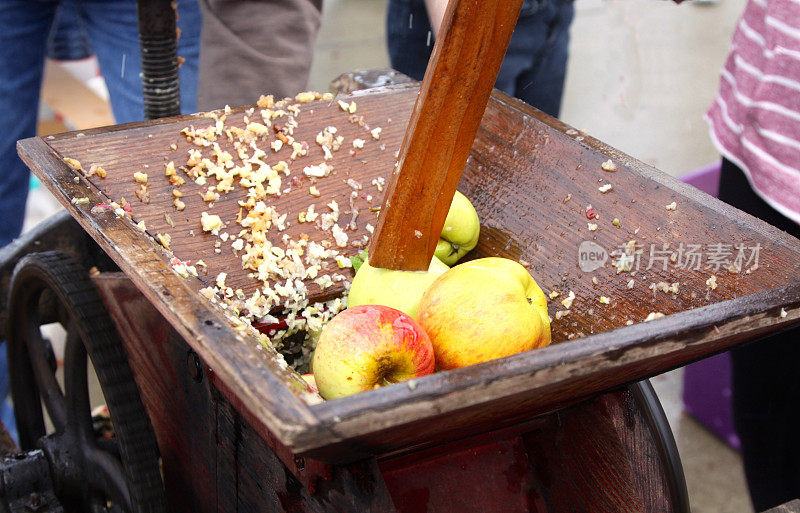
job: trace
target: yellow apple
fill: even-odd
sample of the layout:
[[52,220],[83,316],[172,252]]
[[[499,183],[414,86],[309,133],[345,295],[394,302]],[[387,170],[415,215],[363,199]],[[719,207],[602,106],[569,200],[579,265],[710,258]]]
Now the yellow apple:
[[380,305],[363,305],[346,309],[334,317],[323,330],[313,356],[314,379],[322,398],[333,399],[430,374],[434,371],[434,355],[429,337],[411,317],[396,309]]
[[399,310],[416,319],[418,305],[423,293],[437,277],[445,272],[450,268],[434,256],[427,272],[400,271],[373,267],[366,260],[359,268],[349,290],[348,299],[348,307],[371,304],[388,306]]
[[480,222],[476,211],[470,201],[461,193],[456,191],[452,202],[434,254],[444,263],[450,266],[454,265],[458,260],[477,245],[480,231]]
[[504,258],[490,257],[459,264],[437,278],[424,294],[419,306],[418,321],[430,338],[434,348],[437,369],[451,369],[479,363],[548,345],[550,341],[550,327],[545,295],[527,270],[517,262]]

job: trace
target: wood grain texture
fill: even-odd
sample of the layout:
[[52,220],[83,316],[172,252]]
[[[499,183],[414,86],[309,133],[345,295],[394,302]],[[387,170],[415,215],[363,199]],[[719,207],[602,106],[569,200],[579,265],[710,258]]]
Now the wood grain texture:
[[[202,194],[218,181],[210,177],[206,186],[200,186],[178,171],[188,182],[180,186],[186,208],[178,213],[173,205],[172,187],[165,177],[165,164],[172,161],[176,167],[186,164],[189,149],[198,149],[179,133],[186,127],[204,128],[215,125],[214,119],[198,115],[176,118],[159,124],[135,123],[122,130],[117,127],[112,131],[84,131],[82,137],[57,136],[47,142],[60,156],[78,159],[87,170],[92,164],[100,164],[107,172],[107,179],[92,177],[87,179],[101,190],[107,201],[128,201],[132,207],[132,219],[136,222],[144,221],[148,235],[167,234],[171,237],[172,255],[192,263],[202,260],[208,265],[200,278],[203,283],[211,285],[219,272],[227,272],[226,284],[233,289],[241,288],[246,295],[251,295],[259,285],[242,266],[239,253],[231,248],[233,239],[221,245],[219,253],[215,252],[216,237],[202,231],[200,221],[201,212],[218,215],[226,225],[225,232],[235,235],[243,228],[234,221],[241,210],[239,202],[246,198],[247,189],[240,186],[211,203],[203,201]],[[290,161],[291,147],[275,152],[269,148],[270,137],[259,141],[259,146],[269,151],[262,161],[274,166],[281,160],[289,162],[290,176],[283,176],[282,195],[268,199],[270,206],[287,216],[286,231],[270,231],[270,242],[281,247],[284,234],[296,241],[306,235],[311,242],[333,242],[331,234],[321,230],[313,223],[298,223],[298,215],[314,205],[317,213],[330,212],[328,204],[334,200],[340,207],[340,224],[349,235],[348,247],[342,250],[343,255],[351,256],[360,252],[365,239],[371,236],[367,224],[376,225],[384,188],[371,182],[380,178],[387,183],[411,107],[408,103],[387,111],[381,107],[381,96],[370,95],[357,99],[356,118],[364,117],[365,127],[350,121],[351,114],[343,111],[336,102],[326,101],[302,105],[294,138],[308,143],[308,156]],[[316,135],[331,125],[346,139],[341,149],[328,161],[323,161],[323,150],[315,142]],[[341,295],[345,288],[340,281],[324,291],[309,280],[310,296],[316,301]],[[147,173],[150,201],[147,205],[138,200],[135,193],[139,186],[134,180],[133,172]],[[326,162],[334,168],[329,177],[313,178],[304,175],[302,168]],[[226,125],[244,128],[245,108],[239,108],[227,116]],[[340,269],[331,258],[321,273],[339,273],[352,278],[352,269]],[[350,220],[350,197],[355,191],[354,205],[358,211],[355,231],[346,227]],[[233,145],[222,137],[219,143],[222,149],[236,155]],[[364,140],[364,148],[355,150],[351,143],[358,138]],[[368,129],[382,128],[378,141],[372,137]],[[313,184],[322,196],[312,196],[308,191]],[[356,192],[346,180],[351,180],[363,187]],[[256,108],[252,121],[262,120]],[[95,217],[113,217],[112,211]],[[83,206],[89,211],[93,204]]]
[[[218,511],[324,513],[350,512],[381,513],[392,513],[396,511],[374,459],[368,460],[345,466],[334,467],[327,478],[317,480],[310,486],[305,485],[295,476],[295,471],[282,462],[261,437],[237,412],[228,402],[221,398],[216,402],[217,452],[217,491],[216,502]],[[301,458],[297,464],[307,465]]]
[[510,430],[490,430],[476,437],[448,441],[440,445],[401,456],[388,457],[380,461],[381,468],[400,512],[447,511],[494,513],[581,511],[586,512],[687,512],[674,490],[684,483],[672,483],[671,464],[657,448],[661,434],[651,429],[645,404],[636,397],[638,384],[621,390],[612,391]]
[[630,389],[606,394],[595,399],[564,410],[549,417],[550,422],[540,430],[524,435],[526,449],[547,511],[590,511],[598,513],[626,513],[680,511],[675,508],[676,497],[671,496],[665,462],[656,450],[655,435],[649,428],[640,405],[636,405]]
[[[795,239],[501,93],[492,94],[458,188],[473,201],[482,223],[481,241],[469,257],[502,256],[525,261],[542,289],[561,293],[548,305],[552,316],[565,307],[559,302],[572,290],[576,297],[568,315],[553,321],[553,346],[476,366],[435,374],[416,381],[413,387],[399,384],[313,406],[304,405],[296,376],[282,367],[273,352],[232,329],[220,313],[196,293],[221,268],[243,287],[252,287],[235,254],[226,251],[216,260],[209,258],[209,277],[181,279],[168,267],[168,256],[151,239],[109,213],[94,215],[87,208],[103,200],[132,194],[130,175],[145,163],[161,164],[180,128],[206,118],[188,117],[60,136],[50,141],[32,140],[21,142],[21,153],[35,172],[214,372],[213,378],[225,397],[263,438],[271,434],[298,454],[333,462],[348,462],[387,452],[400,452],[446,439],[521,421],[573,403],[591,394],[668,370],[800,321],[800,243]],[[380,142],[387,150],[372,146],[371,160],[346,168],[341,161],[336,168],[365,184],[379,176],[388,176],[417,92],[411,86],[358,93],[353,96],[366,117],[386,120]],[[711,268],[647,267],[650,244],[657,249],[678,244],[761,244],[759,268],[737,274]],[[642,265],[636,273],[618,273],[608,264],[592,273],[583,272],[577,262],[579,244],[589,239],[609,252],[633,238],[642,246]],[[213,248],[204,237],[188,237],[192,219],[176,222],[172,248],[178,258],[193,259]],[[110,166],[108,179],[73,182],[74,175],[51,148],[89,164],[102,156]],[[134,205],[134,214],[157,224],[165,209],[158,202],[159,189],[154,185],[151,205]],[[650,283],[681,282],[679,295],[650,290]],[[348,192],[338,177],[319,184],[323,193]],[[589,232],[585,210],[589,203],[599,215],[597,231]],[[303,195],[281,208],[303,210],[307,198]],[[70,205],[70,198],[89,195],[90,205]],[[612,158],[617,172],[602,171],[601,164]],[[667,317],[643,323],[650,312],[663,312]],[[718,287],[711,291],[705,281],[716,275]],[[610,182],[614,189],[603,195],[597,187]],[[234,212],[220,202],[214,212]],[[373,202],[381,201],[380,191],[373,190]],[[598,302],[601,295],[611,299],[608,305]],[[173,230],[165,222],[154,229]],[[674,200],[676,211],[664,209]]]
[[370,246],[370,261],[375,267],[413,271],[427,271],[454,195],[502,62],[522,5],[522,0],[450,0],[401,146],[396,171],[392,174],[373,242]]
[[[765,333],[798,322],[800,291],[797,275],[800,246],[797,240],[506,96],[497,93],[487,109],[459,188],[474,202],[483,227],[475,257],[497,255],[527,261],[534,276],[546,292],[558,290],[561,295],[549,303],[550,315],[565,309],[559,302],[572,290],[576,296],[569,315],[552,323],[555,346],[419,380],[413,390],[399,385],[315,406],[321,418],[327,418],[343,440],[340,449],[320,450],[318,457],[327,459],[352,452],[355,445],[366,452],[392,450],[518,420],[517,415],[551,410],[573,402],[579,396],[668,370]],[[578,247],[583,240],[594,241],[610,251],[634,238],[646,247],[683,244],[762,244],[760,268],[749,274],[680,269],[670,263],[664,271],[658,265],[648,270],[645,259],[638,273],[617,273],[609,264],[591,274],[578,267]],[[681,283],[679,295],[651,291],[648,286],[660,281]],[[589,232],[584,208],[591,203],[600,216],[598,231]],[[603,171],[600,165],[611,157],[619,168],[614,173]],[[667,313],[667,317],[643,324],[649,312]],[[718,288],[711,291],[705,281],[718,273]],[[597,189],[603,183],[613,183],[613,190],[605,195]],[[610,306],[598,302],[601,294],[610,298]],[[664,208],[674,200],[678,204],[675,212]],[[610,223],[615,216],[622,221],[620,229]],[[630,278],[637,282],[632,290],[626,288]]]

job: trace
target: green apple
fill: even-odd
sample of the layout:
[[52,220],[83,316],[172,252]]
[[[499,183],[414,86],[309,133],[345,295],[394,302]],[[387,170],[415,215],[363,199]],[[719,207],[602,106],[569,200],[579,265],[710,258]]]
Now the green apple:
[[452,202],[434,254],[444,263],[450,266],[454,265],[459,259],[476,246],[479,238],[480,224],[476,210],[468,199],[457,190]]
[[367,260],[362,263],[351,285],[348,297],[348,308],[361,305],[383,305],[397,309],[416,319],[418,305],[423,293],[434,280],[450,268],[434,256],[429,267],[428,271],[416,272],[385,269],[372,267]]
[[437,278],[424,294],[418,308],[418,321],[430,338],[434,349],[437,369],[453,369],[511,355],[517,353],[546,346],[550,343],[551,334],[546,297],[534,279],[524,267],[515,261],[503,258],[488,257],[459,264]]

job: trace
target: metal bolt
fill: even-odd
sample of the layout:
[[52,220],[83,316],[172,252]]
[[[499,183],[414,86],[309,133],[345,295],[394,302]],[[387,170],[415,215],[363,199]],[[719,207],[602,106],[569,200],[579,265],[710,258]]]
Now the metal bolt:
[[187,363],[189,372],[193,380],[197,383],[202,382],[203,376],[203,366],[197,354],[193,351],[189,350],[187,354]]

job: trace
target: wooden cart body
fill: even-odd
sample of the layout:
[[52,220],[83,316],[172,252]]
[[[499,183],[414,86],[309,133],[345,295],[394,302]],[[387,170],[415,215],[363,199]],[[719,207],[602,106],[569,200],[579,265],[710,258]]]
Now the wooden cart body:
[[[91,206],[131,195],[130,175],[145,165],[162,170],[165,156],[183,127],[212,121],[199,115],[20,141],[20,155],[124,274],[102,274],[96,280],[126,345],[139,386],[158,437],[173,506],[194,511],[281,509],[288,511],[389,510],[400,493],[432,494],[425,500],[398,501],[404,504],[433,504],[439,512],[443,495],[413,484],[461,467],[468,485],[504,473],[520,478],[506,481],[508,496],[527,501],[497,511],[663,511],[678,494],[651,494],[643,482],[661,482],[669,490],[664,454],[642,454],[640,441],[657,448],[644,418],[619,416],[630,392],[606,394],[576,410],[568,407],[599,394],[797,323],[800,315],[799,241],[497,91],[488,106],[459,188],[472,200],[482,221],[482,235],[473,256],[503,256],[526,262],[546,292],[557,290],[562,295],[551,302],[553,346],[320,404],[304,401],[305,385],[275,354],[232,326],[221,312],[197,293],[222,268],[242,284],[246,274],[228,260],[204,254],[210,277],[184,279],[171,270],[168,253],[126,219],[90,212]],[[578,266],[580,242],[591,241],[604,248],[621,248],[634,238],[651,251],[676,251],[676,243],[760,248],[760,261],[735,274],[723,268],[678,268],[663,252],[659,265],[640,269],[636,276],[615,272],[609,264],[591,274]],[[364,184],[389,173],[417,92],[414,84],[354,93],[360,114],[383,125],[382,148],[366,149],[355,166],[342,154],[333,163]],[[200,245],[187,235],[199,215],[197,208],[168,225],[169,190],[155,191],[150,205],[133,205],[152,233],[171,233],[174,257],[196,260]],[[102,160],[108,179],[80,177],[63,162],[65,156],[87,163]],[[319,126],[333,125],[338,106],[325,102],[312,105]],[[583,431],[590,420],[617,445],[610,453]],[[330,182],[327,193],[344,197],[351,191],[342,179]],[[680,294],[668,294],[647,286],[660,282],[680,284]],[[578,298],[565,316],[555,315],[569,290]],[[565,440],[575,449],[573,460],[563,459]],[[629,454],[627,461],[603,460],[604,454]],[[611,158],[617,171],[605,172],[600,165]],[[358,126],[338,125],[351,138]],[[606,182],[614,185],[610,194],[597,191]],[[476,506],[481,493],[462,497]],[[218,213],[237,208],[219,201]],[[717,275],[718,287],[712,291],[707,280]],[[667,316],[642,322],[655,311]],[[600,213],[600,218],[588,219],[587,209]],[[71,199],[85,197],[88,204],[74,204]]]

